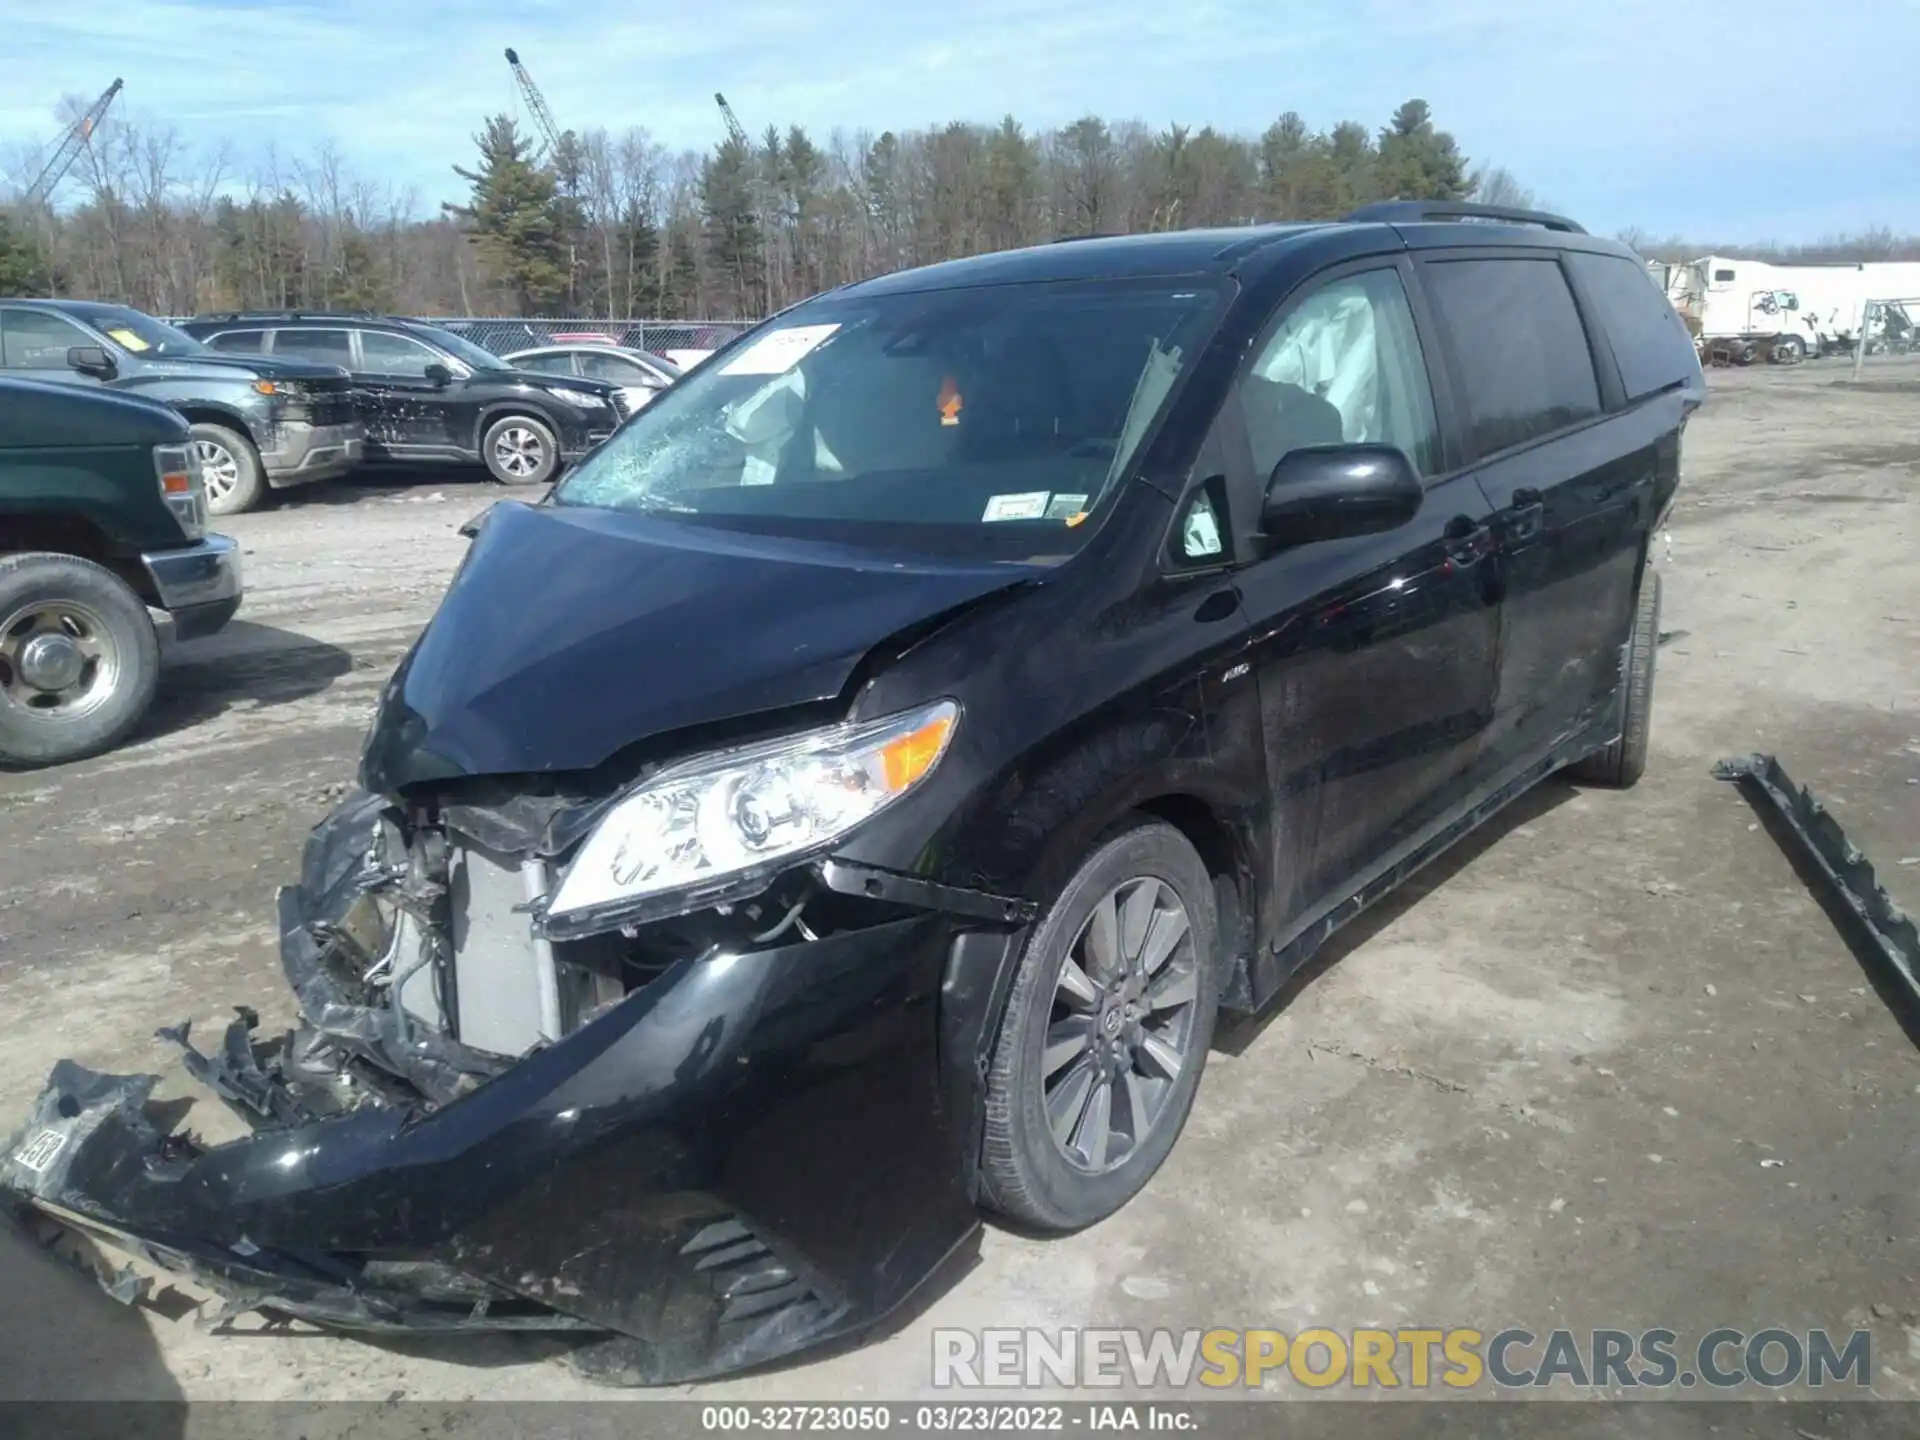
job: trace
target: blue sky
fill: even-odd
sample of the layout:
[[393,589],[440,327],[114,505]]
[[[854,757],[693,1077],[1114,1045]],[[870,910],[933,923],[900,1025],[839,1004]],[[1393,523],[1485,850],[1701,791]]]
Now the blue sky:
[[272,143],[284,155],[328,137],[359,174],[414,186],[425,204],[461,195],[450,165],[469,162],[481,118],[516,104],[502,47],[515,45],[564,126],[644,127],[668,147],[708,147],[721,135],[712,92],[724,91],[749,130],[799,122],[822,139],[834,128],[911,128],[956,117],[990,122],[1010,111],[1032,126],[1056,126],[1084,113],[1253,131],[1293,108],[1318,128],[1349,117],[1377,127],[1403,98],[1423,96],[1471,159],[1502,163],[1552,203],[1599,231],[1632,225],[1704,238],[1803,240],[1878,223],[1920,233],[1920,0],[1237,0],[966,0],[910,5],[897,0],[707,0],[125,0],[104,5],[0,0],[0,42],[9,78],[0,93],[0,158],[52,140],[62,96],[93,96],[119,74],[126,115],[172,127],[196,150],[227,141],[240,159]]

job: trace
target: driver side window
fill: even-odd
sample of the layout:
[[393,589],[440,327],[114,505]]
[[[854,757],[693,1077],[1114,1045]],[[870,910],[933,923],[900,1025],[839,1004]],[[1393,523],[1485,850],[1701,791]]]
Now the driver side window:
[[1240,402],[1256,480],[1261,486],[1287,452],[1301,447],[1364,443],[1393,445],[1407,454],[1420,474],[1431,475],[1439,469],[1439,438],[1431,392],[1411,311],[1398,271],[1388,268],[1337,278],[1291,304],[1240,384]]

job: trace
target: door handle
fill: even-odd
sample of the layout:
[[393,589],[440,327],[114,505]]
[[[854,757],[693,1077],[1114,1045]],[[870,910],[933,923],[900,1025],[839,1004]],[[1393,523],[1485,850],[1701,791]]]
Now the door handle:
[[1460,514],[1448,522],[1445,530],[1444,547],[1449,558],[1458,564],[1472,564],[1483,558],[1492,548],[1492,532],[1487,524]]
[[1520,487],[1513,492],[1508,511],[1507,529],[1515,543],[1525,542],[1537,537],[1544,527],[1544,505],[1540,490],[1530,487]]

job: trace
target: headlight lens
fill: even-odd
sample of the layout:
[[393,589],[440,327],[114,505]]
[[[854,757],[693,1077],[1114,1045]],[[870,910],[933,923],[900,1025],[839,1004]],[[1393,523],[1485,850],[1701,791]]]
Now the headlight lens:
[[623,799],[599,822],[566,872],[550,904],[549,915],[562,916],[769,871],[830,845],[923,781],[945,753],[959,717],[958,704],[948,700],[865,724],[835,726],[761,745],[710,755],[664,770]]
[[573,390],[554,388],[545,392],[556,398],[583,410],[594,410],[607,408],[607,403],[601,396]]

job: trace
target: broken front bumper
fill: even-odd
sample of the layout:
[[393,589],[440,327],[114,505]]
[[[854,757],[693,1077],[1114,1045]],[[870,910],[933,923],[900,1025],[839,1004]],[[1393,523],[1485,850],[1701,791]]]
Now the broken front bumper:
[[[416,1027],[396,1036],[387,1013],[352,1006],[320,963],[310,909],[345,872],[346,840],[315,834],[301,889],[282,892],[282,958],[306,1023],[305,1055],[255,1041],[245,1012],[213,1055],[188,1054],[189,1067],[259,1128],[248,1138],[209,1148],[156,1127],[144,1109],[156,1077],[100,1075],[66,1060],[57,1065],[27,1127],[0,1158],[0,1194],[217,1290],[234,1310],[257,1309],[348,1329],[608,1331],[596,1367],[630,1384],[679,1382],[754,1364],[863,1328],[898,1304],[977,1228],[971,1195],[984,1024],[1018,930],[976,928],[935,909],[803,943],[679,964],[569,1035],[478,1078],[456,1041]],[[418,1070],[412,1103],[339,1058],[371,1055]],[[298,1082],[317,1039],[337,1066],[332,1087]]]

